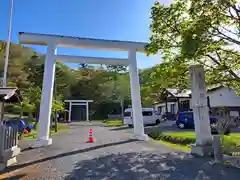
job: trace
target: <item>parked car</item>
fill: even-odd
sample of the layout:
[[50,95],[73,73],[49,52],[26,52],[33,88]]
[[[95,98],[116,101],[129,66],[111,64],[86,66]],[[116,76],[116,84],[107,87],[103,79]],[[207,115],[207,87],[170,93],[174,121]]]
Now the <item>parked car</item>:
[[[142,108],[143,121],[144,125],[157,124],[155,125],[160,124],[161,121],[163,121],[160,114],[155,110],[153,109],[155,108]],[[129,108],[125,110],[124,115],[124,124],[128,125],[130,127],[134,126],[133,125],[133,119],[132,108]]]
[[[196,128],[194,126],[194,119],[193,112],[191,111],[188,111],[184,112],[179,112],[177,115],[176,121],[176,125],[181,129],[188,128],[192,128],[192,129]],[[211,115],[209,121],[210,125],[212,134],[218,134],[218,132],[216,128],[217,118],[212,116]],[[226,135],[230,133],[230,128],[227,128],[224,133]]]

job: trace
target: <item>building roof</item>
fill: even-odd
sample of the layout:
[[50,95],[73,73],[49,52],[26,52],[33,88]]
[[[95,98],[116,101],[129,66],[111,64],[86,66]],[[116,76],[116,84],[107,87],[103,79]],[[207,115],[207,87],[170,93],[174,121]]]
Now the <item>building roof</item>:
[[[170,99],[169,103],[171,100],[171,99],[178,98],[191,98],[191,90],[188,89],[184,90],[181,91],[181,90],[174,88],[168,88],[167,91],[169,92],[168,97],[169,101]],[[207,92],[212,92],[217,90],[221,88],[228,87],[224,85],[213,85],[215,86],[210,86],[207,88]],[[162,100],[154,102],[154,104],[161,103],[159,102],[163,102],[165,101]]]
[[19,89],[16,87],[8,87],[4,88],[0,88],[0,102],[5,102],[12,103],[21,102],[22,100],[22,96]]
[[[216,85],[208,87],[207,91],[210,92],[212,92],[222,88],[226,87],[228,86],[222,85]],[[229,86],[228,88],[230,88]]]
[[181,98],[186,98],[190,97],[191,91],[192,90],[184,90],[180,91],[177,89],[170,88],[166,90],[174,96],[174,97]]
[[[170,89],[167,89],[174,97],[183,98],[191,97],[191,90],[186,89],[186,90],[179,91],[178,89],[168,88]],[[207,92],[212,92],[222,88],[226,87],[228,86],[222,85],[215,85],[207,87]],[[230,88],[229,86],[228,88]]]
[[[175,88],[170,88],[166,89],[168,93],[167,97],[168,101],[168,102],[172,102],[177,101],[177,98],[191,98],[191,90],[183,90],[181,91]],[[161,99],[160,97],[158,101],[157,99],[154,103],[155,104],[163,102],[165,102],[165,100]]]

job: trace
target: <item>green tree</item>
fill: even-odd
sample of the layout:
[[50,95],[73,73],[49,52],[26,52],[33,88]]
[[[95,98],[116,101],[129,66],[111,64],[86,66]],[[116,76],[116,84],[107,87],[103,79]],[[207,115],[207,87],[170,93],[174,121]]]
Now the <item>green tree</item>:
[[40,105],[41,101],[41,91],[40,87],[36,86],[37,87],[30,87],[26,90],[25,91],[23,95],[23,96],[28,99],[24,102],[26,102],[26,105],[23,105],[23,107],[32,106],[31,111],[31,113],[28,109],[27,113],[28,112],[30,117],[34,116],[33,115],[32,113],[35,113],[35,116],[37,120],[39,116]]
[[58,62],[57,62],[56,66],[55,75],[55,80],[56,92],[57,96],[62,96],[66,98],[67,98],[71,95],[70,90],[72,85],[76,82],[76,78],[72,72],[72,70],[66,65],[62,63]]
[[110,80],[111,80],[113,85],[112,94],[112,100],[114,101],[118,101],[120,105],[121,109],[121,114],[123,118],[124,106],[124,100],[128,98],[129,98],[130,91],[129,80],[126,75],[126,73],[127,67],[122,65],[115,65],[117,66],[112,65],[108,65],[107,68],[107,70],[111,72],[112,75]]
[[[236,0],[203,0],[199,1],[189,0],[176,0],[171,5],[164,5],[156,2],[152,8],[151,16],[152,22],[150,27],[152,32],[150,39],[150,42],[146,48],[148,54],[154,54],[161,52],[163,56],[164,64],[165,62],[176,65],[187,67],[191,64],[199,63],[205,67],[208,84],[225,83],[236,86],[237,88],[240,79],[237,71],[239,70],[239,57],[240,55],[238,49],[240,44],[239,35],[240,10],[239,5]],[[184,75],[188,75],[187,70]]]
[[41,88],[42,88],[43,79],[44,69],[44,56],[41,56],[36,53],[33,54],[33,55],[29,57],[27,62],[26,63],[24,67],[25,72],[27,72],[28,76],[28,81],[30,82],[31,86],[37,86]]
[[54,98],[53,99],[52,108],[52,112],[55,112],[60,110],[64,110],[63,96],[61,95],[59,95]]
[[36,109],[36,104],[31,103],[28,97],[23,97],[23,101],[20,103],[14,104],[15,109],[20,112],[20,119],[23,115],[23,113],[28,113],[30,119],[31,117],[32,119],[32,114]]

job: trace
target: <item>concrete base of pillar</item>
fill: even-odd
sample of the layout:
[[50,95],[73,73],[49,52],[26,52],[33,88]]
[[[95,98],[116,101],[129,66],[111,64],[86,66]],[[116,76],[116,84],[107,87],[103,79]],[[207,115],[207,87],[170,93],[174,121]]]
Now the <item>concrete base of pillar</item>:
[[2,155],[2,157],[0,157],[0,171],[9,166],[13,164],[17,163],[17,161],[16,157],[19,153],[20,155],[20,148],[17,146],[15,146],[10,149],[5,151]]
[[0,163],[0,171],[4,170],[5,168],[12,165],[17,163],[17,161],[16,157],[13,157],[9,159],[5,162],[4,163]]
[[213,154],[213,147],[210,145],[200,145],[192,144],[191,147],[191,154],[194,155],[203,156],[201,157],[212,156]]
[[131,139],[135,139],[143,141],[148,141],[149,139],[148,135],[146,134],[141,135],[137,134],[134,134]]
[[51,145],[52,143],[52,139],[50,138],[46,140],[43,139],[39,139],[35,141],[35,143],[30,147],[34,148],[37,148]]

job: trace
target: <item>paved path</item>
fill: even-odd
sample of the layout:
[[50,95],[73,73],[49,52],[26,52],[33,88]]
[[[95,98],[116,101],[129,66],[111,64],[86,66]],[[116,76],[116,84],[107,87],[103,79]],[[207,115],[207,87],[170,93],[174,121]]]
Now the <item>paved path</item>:
[[[138,141],[130,141],[128,137],[130,136],[129,131],[121,130],[114,128],[107,128],[99,124],[81,123],[71,123],[71,130],[67,133],[58,135],[53,137],[54,144],[48,147],[30,150],[25,150],[18,158],[20,163],[10,168],[4,174],[0,175],[0,179],[11,177],[14,179],[54,179],[58,180],[62,179],[71,180],[133,180],[154,180],[158,179],[165,180],[196,180],[211,179],[218,180],[227,179],[236,180],[240,178],[240,170],[223,166],[213,164],[206,159],[198,158],[194,158],[185,153],[173,151],[167,147]],[[89,126],[93,128],[93,134],[96,139],[96,143],[92,144],[85,143],[88,135]]]

